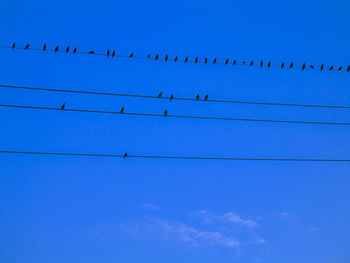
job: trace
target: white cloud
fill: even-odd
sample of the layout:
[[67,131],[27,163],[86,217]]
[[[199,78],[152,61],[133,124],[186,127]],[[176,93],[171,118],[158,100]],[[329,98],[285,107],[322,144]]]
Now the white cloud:
[[242,225],[251,228],[258,227],[258,223],[252,220],[248,219],[244,219],[240,216],[232,212],[229,212],[221,216],[222,219],[227,222]]
[[287,222],[288,224],[292,225],[296,224],[299,220],[299,217],[291,214],[287,212],[281,212],[283,213],[278,213],[277,216],[278,217],[283,220]]
[[158,206],[150,203],[145,203],[141,205],[142,208],[148,210],[158,210],[162,209]]

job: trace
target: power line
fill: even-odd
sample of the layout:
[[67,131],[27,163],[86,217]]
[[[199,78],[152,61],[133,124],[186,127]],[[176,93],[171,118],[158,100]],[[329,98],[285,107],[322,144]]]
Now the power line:
[[184,115],[176,115],[168,114],[168,110],[165,110],[164,114],[143,113],[129,112],[124,112],[124,106],[120,112],[114,111],[97,110],[77,109],[63,108],[46,107],[32,106],[18,105],[0,104],[0,107],[17,108],[26,109],[49,110],[59,111],[80,112],[89,113],[110,114],[127,115],[142,116],[146,116],[170,118],[176,118],[199,119],[217,120],[236,121],[240,121],[259,122],[280,123],[303,124],[307,124],[330,125],[338,125],[349,126],[350,123],[338,122],[309,121],[287,120],[279,120],[264,119],[242,118],[220,117]]
[[121,96],[124,97],[132,97],[152,99],[165,99],[170,100],[193,101],[199,101],[220,103],[243,104],[263,105],[274,106],[285,106],[304,107],[327,108],[350,109],[350,106],[332,105],[303,104],[291,103],[279,103],[269,102],[247,101],[221,100],[216,99],[194,98],[163,96],[142,95],[138,94],[113,93],[106,92],[88,91],[77,90],[57,89],[43,88],[22,86],[6,85],[0,84],[0,87],[16,89],[34,90],[41,91],[61,92],[70,93],[74,93],[96,95]]
[[109,154],[87,153],[78,153],[56,152],[50,152],[28,151],[18,151],[0,150],[0,153],[13,154],[20,154],[43,155],[47,155],[70,156],[95,157],[101,157],[124,158],[137,158],[160,159],[179,159],[202,160],[216,160],[239,161],[282,161],[305,162],[350,162],[350,159],[327,159],[305,158],[257,158],[235,157],[214,157],[192,156],[176,156],[154,155],[130,155],[126,153],[120,154]]
[[160,57],[158,53],[152,57],[150,53],[146,56],[135,56],[133,52],[128,55],[122,55],[118,53],[114,50],[107,49],[106,53],[100,53],[93,50],[87,51],[78,51],[76,47],[72,50],[69,46],[62,50],[57,45],[55,49],[46,48],[46,44],[44,44],[43,48],[36,48],[30,47],[30,44],[28,44],[24,47],[19,47],[14,43],[11,45],[0,45],[0,48],[28,50],[33,51],[40,51],[47,52],[86,55],[104,56],[109,57],[148,60],[170,62],[178,62],[196,64],[219,64],[223,65],[244,66],[248,67],[271,68],[289,69],[306,70],[333,71],[343,71],[350,72],[350,65],[346,66],[348,67],[342,66],[336,67],[332,65],[326,68],[324,64],[321,64],[318,68],[312,64],[308,64],[304,63],[300,66],[295,65],[293,62],[287,63],[283,62],[279,65],[272,65],[271,61],[265,62],[263,60],[257,61],[242,61],[240,62],[236,59],[230,60],[228,57],[225,61],[221,62],[216,59],[210,60],[206,57],[202,60],[197,57],[191,59],[187,56],[182,59],[178,56],[175,56],[171,59],[168,54],[165,54],[164,57]]

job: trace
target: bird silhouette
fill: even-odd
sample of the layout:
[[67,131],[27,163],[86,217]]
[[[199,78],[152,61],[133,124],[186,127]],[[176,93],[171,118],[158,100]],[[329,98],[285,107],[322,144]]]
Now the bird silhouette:
[[271,66],[271,62],[268,62],[268,63],[267,67],[270,68]]
[[168,60],[168,55],[166,53],[165,58],[165,62],[169,61]]
[[233,65],[236,65],[237,61],[235,59],[233,62]]
[[24,49],[25,50],[29,49],[29,46],[31,45],[27,44]]
[[179,57],[175,56],[174,61],[177,62],[178,58]]
[[59,46],[56,46],[55,50],[53,51],[56,52],[59,50]]
[[195,60],[195,65],[198,61],[198,57],[196,57]]
[[305,62],[302,66],[302,70],[304,70],[306,66]]
[[184,63],[187,63],[188,61],[188,56],[186,56],[184,60]]
[[244,61],[241,63],[244,65],[247,63]]
[[331,66],[329,69],[329,71],[333,70],[334,66]]
[[251,61],[249,66],[251,66],[249,67],[253,66],[253,61]]
[[312,65],[310,65],[310,68],[312,69],[316,68]]
[[147,57],[148,59],[151,58],[151,54],[147,54]]
[[155,61],[159,59],[159,54],[156,54],[155,59]]
[[292,61],[289,67],[289,69],[293,68],[294,64]]
[[338,69],[338,71],[341,71],[343,67],[341,65]]
[[116,53],[114,49],[111,56],[114,57]]
[[12,47],[12,49],[14,49],[16,44],[14,43],[16,42],[13,42]]
[[158,98],[161,98],[163,93],[161,91],[158,95]]
[[172,93],[169,99],[170,99],[171,102],[173,100],[174,96]]
[[43,47],[43,51],[47,50],[46,49],[46,44],[44,44]]
[[207,101],[208,99],[208,94],[206,94],[204,100]]
[[321,72],[324,68],[324,64],[323,63],[320,67]]
[[106,56],[108,57],[110,54],[110,50],[108,49],[107,48]]
[[132,58],[134,56],[134,52],[132,52],[129,56],[129,58]]
[[216,64],[217,59],[215,58],[214,57],[213,64]]
[[350,70],[350,64],[347,68],[347,72],[349,72]]
[[260,65],[261,68],[263,65],[263,60],[261,60]]
[[124,159],[128,156],[127,152],[125,152],[123,156],[123,160]]
[[73,54],[75,54],[77,52],[77,48],[74,48],[73,50]]
[[125,113],[124,112],[124,107],[122,107],[120,111],[121,114]]
[[167,115],[167,110],[165,110],[164,113],[164,117],[168,116]]
[[205,56],[204,63],[207,64],[208,60]]
[[66,52],[67,53],[68,53],[70,49],[69,45],[68,47],[67,45]]
[[60,109],[63,110],[65,109],[66,103],[64,103],[62,104]]
[[200,95],[198,94],[197,93],[196,100],[199,100]]
[[229,61],[228,57],[225,62],[225,65],[227,65]]
[[282,62],[281,67],[282,70],[284,67],[284,62]]
[[95,52],[91,50],[90,52],[89,50],[89,54],[95,54]]

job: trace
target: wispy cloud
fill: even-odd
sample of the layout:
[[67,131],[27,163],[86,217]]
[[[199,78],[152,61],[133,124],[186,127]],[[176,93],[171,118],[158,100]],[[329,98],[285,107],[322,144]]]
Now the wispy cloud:
[[229,212],[221,216],[222,219],[227,222],[237,224],[251,228],[254,228],[259,226],[258,223],[250,219],[244,219],[240,216],[232,212]]
[[150,203],[145,203],[141,205],[142,208],[148,210],[159,210],[162,209],[158,206],[154,204]]
[[289,224],[292,225],[296,224],[299,220],[299,217],[291,214],[287,212],[281,212],[283,213],[279,213],[278,212],[277,217],[285,221]]

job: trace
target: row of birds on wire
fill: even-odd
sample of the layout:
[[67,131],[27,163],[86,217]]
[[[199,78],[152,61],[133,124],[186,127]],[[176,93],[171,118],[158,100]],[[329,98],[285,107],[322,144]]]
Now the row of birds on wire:
[[303,70],[307,69],[324,71],[322,70],[335,71],[345,71],[350,72],[350,64],[346,67],[342,66],[337,67],[333,65],[326,67],[323,63],[318,67],[311,64],[302,63],[301,67],[294,64],[293,62],[289,63],[282,62],[280,65],[272,65],[271,61],[265,62],[262,60],[256,63],[252,60],[239,62],[235,59],[231,61],[228,57],[224,62],[219,62],[216,57],[212,60],[210,60],[206,57],[202,61],[197,57],[193,58],[195,59],[191,61],[187,55],[184,59],[181,59],[177,56],[171,59],[167,53],[162,57],[158,54],[154,55],[148,54],[144,57],[135,56],[134,52],[132,52],[128,55],[123,55],[117,54],[116,50],[107,49],[105,53],[98,53],[92,50],[86,52],[78,51],[76,47],[72,48],[69,46],[61,50],[59,46],[57,46],[53,49],[48,49],[46,44],[43,45],[42,49],[35,48],[31,48],[29,43],[22,47],[17,47],[15,42],[10,46],[0,46],[3,47],[15,49],[16,48],[27,50],[39,50],[53,52],[61,52],[77,54],[82,54],[101,55],[112,58],[115,57],[131,58],[140,59],[154,59],[155,61],[162,60],[166,62],[170,61],[187,63],[191,63],[198,64],[196,63],[209,64],[222,64],[226,65],[231,64],[234,66],[237,65],[241,66],[245,65],[251,67],[253,66],[270,68],[271,67],[283,69],[285,68],[290,69],[299,69]]

